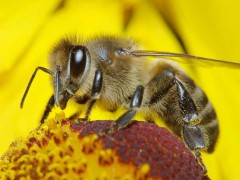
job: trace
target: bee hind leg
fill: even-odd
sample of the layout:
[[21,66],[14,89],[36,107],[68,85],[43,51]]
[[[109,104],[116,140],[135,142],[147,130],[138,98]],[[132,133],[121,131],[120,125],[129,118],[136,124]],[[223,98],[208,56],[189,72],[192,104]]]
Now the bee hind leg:
[[136,109],[140,107],[141,105],[143,96],[144,88],[143,86],[139,85],[136,89],[132,98],[130,105],[130,110],[129,110],[126,112],[115,121],[111,124],[110,129],[109,128],[108,132],[113,132],[117,130],[121,129],[127,126],[131,121],[131,120],[135,114],[136,113]]
[[190,150],[194,152],[195,156],[197,159],[202,168],[205,173],[207,172],[206,166],[204,165],[200,156],[201,156],[200,151],[199,153],[198,149],[203,149],[205,148],[204,137],[203,133],[201,129],[198,125],[201,119],[198,116],[198,112],[196,106],[189,93],[182,83],[179,80],[175,79],[175,84],[176,82],[178,92],[179,100],[179,108],[180,106],[183,122],[184,122],[181,134],[182,134],[182,138]]
[[201,130],[198,126],[190,125],[184,125],[184,126],[182,130],[182,137],[185,143],[191,151],[193,151],[197,160],[199,164],[202,168],[205,174],[207,171],[207,169],[203,162],[201,157],[201,153],[197,150],[199,149],[203,149],[204,147],[204,141],[203,134]]

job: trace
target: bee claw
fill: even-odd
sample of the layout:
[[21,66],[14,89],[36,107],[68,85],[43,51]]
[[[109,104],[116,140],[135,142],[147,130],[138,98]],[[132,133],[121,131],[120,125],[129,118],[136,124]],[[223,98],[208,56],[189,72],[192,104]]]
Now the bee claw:
[[205,174],[207,174],[207,169],[205,165],[202,160],[201,155],[201,154],[198,150],[194,150],[194,153],[199,165],[201,166],[202,170],[204,173]]

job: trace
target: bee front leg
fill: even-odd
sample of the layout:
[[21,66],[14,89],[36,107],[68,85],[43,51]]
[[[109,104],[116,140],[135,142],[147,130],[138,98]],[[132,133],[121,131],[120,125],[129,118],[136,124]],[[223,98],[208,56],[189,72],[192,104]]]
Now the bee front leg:
[[142,102],[143,97],[144,87],[140,85],[136,87],[136,89],[132,98],[130,105],[130,110],[129,110],[126,112],[115,121],[111,124],[109,131],[109,132],[113,132],[117,130],[121,129],[127,126],[128,125],[135,114],[136,113],[136,109],[140,107]]
[[48,116],[54,106],[55,102],[54,97],[54,95],[52,95],[49,100],[46,107],[43,115],[40,121],[40,124],[42,124],[46,121],[45,120]]
[[89,101],[87,109],[85,116],[85,120],[88,120],[89,118],[89,116],[91,112],[91,110],[97,99],[99,98],[102,87],[103,75],[101,71],[100,70],[96,70],[94,79],[92,89],[91,95],[91,99]]
[[205,148],[204,137],[203,133],[201,129],[198,125],[201,120],[198,115],[198,112],[196,106],[189,93],[182,83],[177,79],[175,77],[175,83],[177,86],[178,93],[179,99],[179,106],[181,110],[182,118],[184,123],[182,131],[182,138],[191,151],[194,151],[195,155],[197,158],[199,163],[202,167],[205,172],[207,171],[205,165],[204,165],[200,156],[201,155],[198,149],[203,149]]

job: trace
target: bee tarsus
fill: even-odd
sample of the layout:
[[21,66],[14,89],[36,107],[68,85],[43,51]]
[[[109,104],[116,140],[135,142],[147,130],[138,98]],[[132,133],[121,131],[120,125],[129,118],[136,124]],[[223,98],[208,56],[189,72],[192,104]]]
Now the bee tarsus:
[[194,150],[194,154],[198,162],[198,163],[201,167],[204,173],[207,174],[207,168],[203,162],[201,156],[201,154],[198,150]]
[[52,95],[49,100],[46,107],[43,115],[40,121],[40,124],[43,124],[45,120],[48,116],[55,104],[54,95]]

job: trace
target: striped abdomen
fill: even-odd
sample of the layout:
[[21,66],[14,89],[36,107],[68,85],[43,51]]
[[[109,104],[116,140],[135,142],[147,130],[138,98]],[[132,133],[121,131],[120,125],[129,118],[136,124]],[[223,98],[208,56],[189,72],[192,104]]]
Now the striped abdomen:
[[[175,80],[179,80],[188,92],[195,105],[197,112],[197,116],[199,121],[194,125],[199,127],[203,133],[204,143],[204,149],[208,152],[213,152],[214,148],[219,132],[218,123],[215,111],[212,105],[209,101],[205,93],[181,70],[167,63],[160,62],[160,63],[154,65],[151,70],[150,79],[146,86],[146,96],[144,104],[150,109],[150,111],[154,112],[163,119],[168,126],[179,136],[181,136],[182,129],[184,124],[183,117],[179,103],[179,93],[180,93]],[[186,113],[191,112],[191,110],[185,109]],[[188,103],[187,101],[183,103]]]

